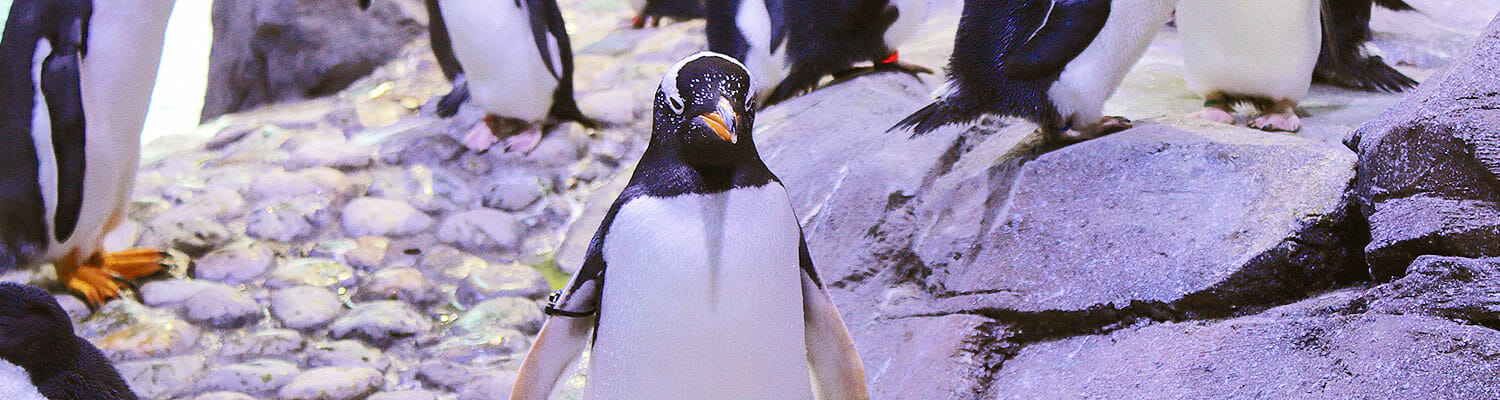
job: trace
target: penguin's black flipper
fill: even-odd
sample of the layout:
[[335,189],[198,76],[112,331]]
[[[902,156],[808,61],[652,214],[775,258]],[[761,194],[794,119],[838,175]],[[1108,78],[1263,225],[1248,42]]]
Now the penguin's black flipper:
[[1108,19],[1111,7],[1110,0],[1080,0],[1066,3],[1054,2],[1042,26],[1019,47],[1005,56],[1001,61],[1001,66],[1007,76],[1019,79],[1032,79],[1058,73],[1092,43]]
[[80,81],[79,54],[81,39],[81,29],[61,29],[55,37],[52,52],[45,60],[41,77],[41,88],[48,108],[57,173],[56,201],[54,221],[54,237],[59,242],[65,242],[75,231],[82,205],[86,158],[85,149],[85,124]]
[[911,137],[915,138],[945,125],[963,122],[948,114],[950,109],[944,104],[944,100],[938,100],[923,107],[892,126],[887,132],[893,132],[909,128],[912,132]]
[[[556,54],[549,56],[549,52],[545,50],[541,53],[558,80],[558,86],[554,93],[553,105],[548,114],[555,119],[576,122],[589,129],[596,129],[604,124],[584,115],[575,101],[573,87],[574,65],[570,41],[562,14],[556,0],[525,0],[538,7],[531,12],[534,32],[539,25],[546,29],[546,34],[555,45]],[[537,25],[538,14],[545,24]],[[555,68],[554,61],[558,64]]]
[[458,74],[462,73],[462,68],[453,51],[451,42],[438,1],[434,0],[423,0],[429,16],[429,38],[434,55],[445,77],[450,81],[456,80]]
[[[549,36],[556,37],[550,16],[549,8],[556,9],[555,1],[549,6],[546,0],[524,0],[524,1],[535,43],[547,68],[555,78],[561,79],[564,74],[560,61],[561,55],[553,52],[560,52],[560,42],[554,49],[553,40]],[[559,12],[558,17],[558,25],[562,25]],[[565,29],[562,36],[566,36]]]
[[1417,82],[1386,64],[1381,57],[1365,54],[1362,47],[1371,37],[1369,26],[1372,6],[1376,4],[1398,10],[1411,9],[1409,5],[1398,0],[1323,0],[1322,5],[1323,42],[1314,72],[1315,82],[1374,91],[1399,92],[1416,86]]

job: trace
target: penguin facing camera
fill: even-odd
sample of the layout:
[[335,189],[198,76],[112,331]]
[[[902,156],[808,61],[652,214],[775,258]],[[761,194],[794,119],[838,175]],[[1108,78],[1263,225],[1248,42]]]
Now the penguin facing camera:
[[1401,0],[1322,0],[1324,38],[1314,73],[1314,82],[1373,91],[1400,92],[1416,86],[1417,82],[1386,64],[1379,55],[1375,55],[1369,48],[1371,9],[1376,5],[1395,11],[1414,11],[1415,8]]
[[1302,126],[1295,105],[1308,93],[1322,40],[1321,0],[1266,0],[1252,3],[1235,0],[1181,0],[1177,8],[1177,19],[1188,86],[1204,96],[1204,108],[1188,117],[1230,124],[1235,123],[1233,105],[1248,102],[1256,106],[1260,114],[1249,122],[1249,127],[1269,131],[1295,132]]
[[12,5],[0,44],[0,155],[0,215],[0,271],[37,267],[50,262],[55,266],[60,281],[94,307],[120,294],[121,282],[160,272],[162,253],[152,249],[135,249],[109,254],[102,247],[102,237],[122,221],[133,186],[140,155],[140,136],[160,61],[166,24],[174,2],[167,0],[121,0],[98,2],[83,0],[16,0]]
[[0,282],[0,398],[10,400],[133,400],[137,398],[107,358],[87,340],[75,335],[70,318],[51,294],[37,287],[9,282]]
[[756,79],[757,101],[763,102],[788,73],[786,54],[786,25],[783,0],[708,0],[708,10],[706,30],[709,51],[728,55],[742,62]]
[[[572,121],[589,128],[597,128],[599,123],[583,115],[573,96],[573,57],[562,14],[555,0],[426,0],[433,27],[438,26],[432,35],[434,52],[447,75],[453,79],[455,89],[439,101],[439,113],[451,115],[466,99],[486,112],[486,117],[461,139],[466,147],[475,151],[485,151],[504,137],[504,149],[529,153],[540,141],[546,129],[558,122]],[[367,7],[370,0],[359,0],[362,7]]]
[[[869,72],[901,72],[914,75],[933,72],[926,68],[901,62],[897,49],[914,35],[927,16],[934,0],[783,0],[786,38],[786,61],[788,69],[784,79],[766,97],[765,106],[772,105],[814,89],[824,77],[847,78]],[[855,67],[869,61],[870,67]]]
[[949,124],[970,123],[986,115],[1020,117],[1037,124],[1050,145],[1105,135],[1130,127],[1129,119],[1102,115],[1103,106],[1170,16],[1175,2],[1154,0],[1023,0],[1019,1],[965,1],[948,68],[949,80],[935,95],[938,99],[897,123],[890,131],[909,129],[915,137]]
[[521,367],[511,400],[544,399],[585,345],[592,343],[584,398],[623,399],[813,399],[869,399],[862,364],[834,303],[817,275],[785,188],[759,158],[752,135],[755,109],[753,77],[741,63],[722,54],[704,52],[679,61],[665,75],[655,95],[652,137],[629,183],[607,213],[589,247],[583,266],[564,289],[554,294],[546,310],[549,315]]
[[668,18],[678,21],[684,21],[701,18],[705,16],[704,0],[628,0],[628,4],[632,10],[636,10],[636,16],[631,19],[631,26],[635,29],[643,29],[648,23],[653,27],[659,26],[662,18]]

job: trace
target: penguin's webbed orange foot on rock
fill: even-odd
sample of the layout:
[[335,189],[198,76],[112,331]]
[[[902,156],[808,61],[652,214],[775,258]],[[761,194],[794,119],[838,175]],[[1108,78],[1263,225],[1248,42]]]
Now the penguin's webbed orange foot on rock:
[[519,151],[523,154],[528,154],[537,147],[541,140],[543,135],[542,127],[536,126],[532,126],[516,135],[508,137],[504,140],[504,145],[505,151]]
[[1091,139],[1107,135],[1128,129],[1133,126],[1132,122],[1127,118],[1116,116],[1106,116],[1092,124],[1076,129],[1081,139]]
[[60,280],[71,290],[83,297],[91,308],[96,308],[111,299],[118,297],[123,285],[132,280],[152,275],[163,270],[161,262],[165,254],[153,249],[132,249],[114,253],[98,254],[69,272],[59,268]]
[[1266,131],[1296,132],[1301,129],[1300,118],[1293,112],[1287,112],[1285,113],[1280,113],[1263,115],[1255,119],[1250,123],[1250,127]]

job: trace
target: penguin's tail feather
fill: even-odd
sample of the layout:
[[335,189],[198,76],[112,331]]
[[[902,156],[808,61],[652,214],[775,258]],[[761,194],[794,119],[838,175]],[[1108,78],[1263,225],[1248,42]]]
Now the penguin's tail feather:
[[439,117],[446,118],[453,116],[458,112],[462,104],[468,101],[470,97],[468,86],[462,79],[465,79],[460,75],[453,88],[449,93],[441,97],[436,106],[435,112]]
[[921,108],[889,128],[886,132],[894,132],[904,130],[910,130],[913,138],[923,135],[943,126],[963,121],[954,120],[956,116],[951,113],[943,100],[937,100]]
[[1407,3],[1403,0],[1374,0],[1374,3],[1379,6],[1385,8],[1395,11],[1412,11],[1417,10],[1413,6]]
[[1373,91],[1378,91],[1396,93],[1415,87],[1419,83],[1385,63],[1379,56],[1372,56],[1362,59],[1351,60],[1336,66],[1321,66],[1315,70],[1314,77],[1318,82]]

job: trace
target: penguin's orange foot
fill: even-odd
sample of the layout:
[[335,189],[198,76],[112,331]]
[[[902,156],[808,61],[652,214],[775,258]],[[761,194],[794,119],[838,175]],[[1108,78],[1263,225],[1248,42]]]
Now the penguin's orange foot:
[[509,137],[504,140],[504,145],[505,151],[519,151],[524,154],[528,154],[537,147],[542,138],[543,134],[542,129],[537,126],[532,126],[520,133]]
[[1227,111],[1216,107],[1205,107],[1205,108],[1197,112],[1187,115],[1188,118],[1198,119],[1233,125],[1235,122],[1235,117]]
[[487,150],[498,141],[488,124],[482,123],[477,125],[468,132],[462,140],[462,143],[469,149],[476,152],[482,152]]
[[1297,132],[1300,128],[1300,118],[1293,112],[1267,114],[1256,118],[1250,123],[1250,127],[1266,131]]
[[646,21],[646,17],[643,15],[639,15],[631,19],[631,27],[634,29],[641,29],[645,27]]
[[161,262],[165,254],[153,249],[132,249],[114,253],[98,254],[76,268],[69,274],[59,269],[60,279],[71,290],[84,297],[90,307],[95,308],[109,300],[118,297],[122,283],[152,275],[163,270]]

